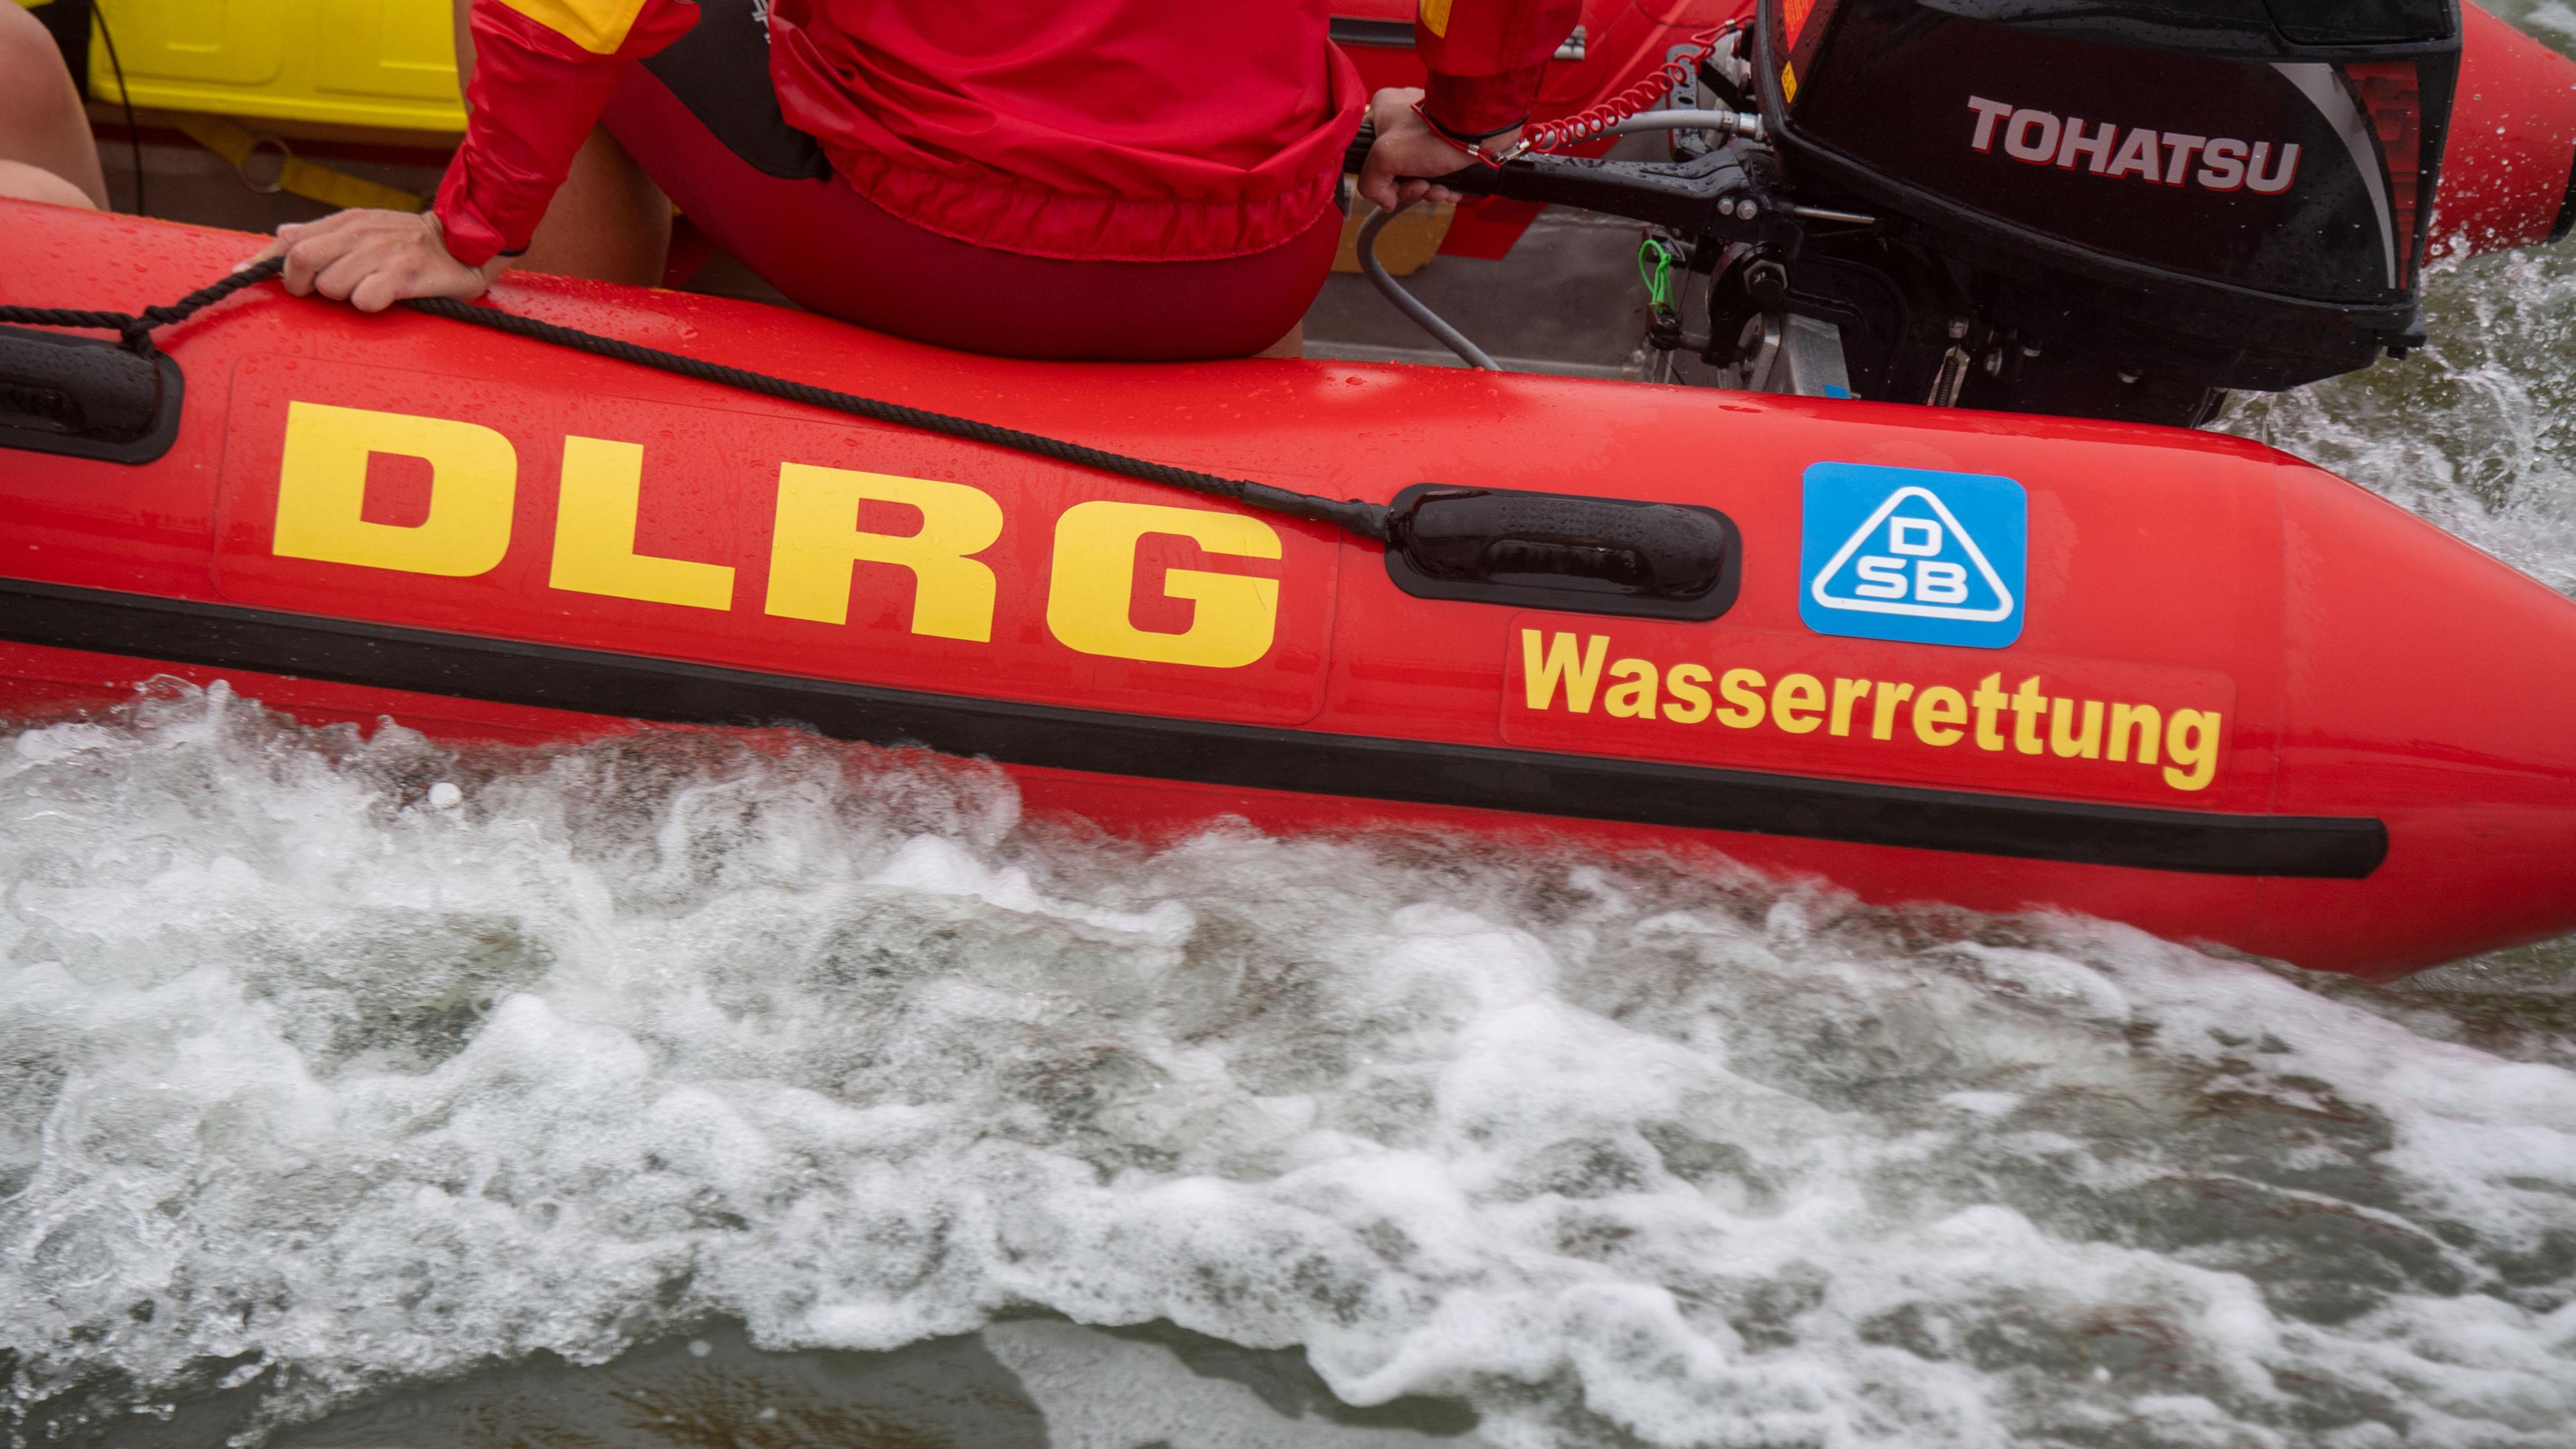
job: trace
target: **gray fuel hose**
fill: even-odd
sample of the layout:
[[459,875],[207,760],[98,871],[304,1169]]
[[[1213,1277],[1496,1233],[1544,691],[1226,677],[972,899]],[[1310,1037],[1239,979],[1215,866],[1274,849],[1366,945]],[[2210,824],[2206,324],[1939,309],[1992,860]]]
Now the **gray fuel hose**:
[[1399,284],[1385,268],[1375,251],[1378,235],[1393,217],[1414,203],[1408,203],[1392,212],[1377,209],[1362,225],[1355,240],[1358,259],[1367,278],[1387,300],[1473,367],[1495,371],[1503,370],[1489,354]]

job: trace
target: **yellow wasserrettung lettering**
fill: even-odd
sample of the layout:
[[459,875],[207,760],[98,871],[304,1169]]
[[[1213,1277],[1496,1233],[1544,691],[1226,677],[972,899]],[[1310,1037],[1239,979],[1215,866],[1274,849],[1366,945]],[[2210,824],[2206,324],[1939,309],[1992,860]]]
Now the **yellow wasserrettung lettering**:
[[1789,672],[1772,679],[1756,668],[1731,668],[1715,679],[1724,708],[1712,708],[1710,668],[1692,661],[1666,666],[1635,656],[1611,659],[1608,637],[1521,630],[1524,697],[1529,710],[1591,714],[1597,697],[1601,713],[1611,718],[1754,730],[1766,725],[1788,734],[1890,742],[1905,739],[1944,750],[1970,740],[1981,751],[2160,768],[2164,784],[2180,792],[2205,790],[2214,779],[2224,739],[2221,711],[2144,703],[2067,698],[2050,693],[2043,678],[2033,674],[2007,688],[2003,672],[1988,673],[1970,688]]

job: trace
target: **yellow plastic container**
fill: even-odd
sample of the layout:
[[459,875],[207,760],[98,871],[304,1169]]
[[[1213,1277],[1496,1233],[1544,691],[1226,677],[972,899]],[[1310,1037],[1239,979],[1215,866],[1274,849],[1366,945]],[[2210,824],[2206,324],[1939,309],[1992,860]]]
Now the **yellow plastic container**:
[[[100,17],[111,30],[134,105],[270,119],[437,132],[461,132],[465,121],[456,78],[449,0],[96,0]],[[106,45],[93,42],[90,55],[91,95],[116,100],[117,84]]]

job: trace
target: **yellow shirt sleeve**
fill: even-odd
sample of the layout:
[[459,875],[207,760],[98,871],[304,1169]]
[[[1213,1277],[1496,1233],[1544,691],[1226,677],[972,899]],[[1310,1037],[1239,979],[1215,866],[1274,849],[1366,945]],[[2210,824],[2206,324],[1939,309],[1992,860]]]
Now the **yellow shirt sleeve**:
[[609,56],[619,51],[647,0],[498,0],[509,9],[561,35],[585,51]]

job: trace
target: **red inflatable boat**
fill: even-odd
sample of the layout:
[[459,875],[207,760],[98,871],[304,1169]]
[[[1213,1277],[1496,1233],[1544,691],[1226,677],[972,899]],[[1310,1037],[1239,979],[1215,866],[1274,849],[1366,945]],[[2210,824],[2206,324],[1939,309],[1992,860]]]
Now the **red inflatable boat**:
[[[2313,966],[2377,976],[2576,928],[2576,605],[2355,486],[2257,444],[2168,428],[1942,407],[1395,366],[1269,360],[1168,367],[1023,363],[941,352],[756,304],[531,277],[498,287],[488,305],[585,332],[1369,508],[1391,540],[1023,452],[828,412],[409,311],[371,317],[253,286],[162,332],[142,371],[45,374],[74,332],[0,332],[0,649],[0,707],[20,717],[118,699],[155,672],[216,680],[306,718],[392,718],[448,737],[582,737],[640,720],[807,727],[830,736],[990,757],[1014,774],[1032,805],[1151,835],[1231,815],[1283,830],[1393,822],[1720,854],[1780,875],[1822,877],[1873,902],[2073,910]],[[127,310],[220,278],[258,243],[243,235],[0,202],[0,304]],[[106,440],[79,415],[125,388],[147,419]],[[2571,128],[2537,171],[2563,197]]]
[[[1874,901],[2065,907],[2322,967],[2386,973],[2576,925],[2576,605],[2356,487],[2253,443],[2156,429],[1433,369],[1271,362],[1167,368],[1021,364],[939,352],[744,303],[537,280],[498,293],[510,311],[1216,471],[1377,500],[1432,479],[1713,506],[1734,524],[1735,600],[1714,620],[1640,618],[1406,592],[1378,549],[1334,531],[907,429],[861,424],[419,315],[365,316],[262,288],[221,303],[166,336],[188,379],[175,445],[148,465],[20,451],[0,454],[0,624],[11,709],[112,698],[159,670],[212,679],[308,716],[390,716],[450,736],[584,734],[621,719],[804,724],[836,737],[924,744],[1009,765],[1035,806],[1157,829],[1236,813],[1275,829],[1393,819],[1512,829],[1544,816],[1599,841],[1704,843],[1767,870],[1824,876]],[[1900,499],[1853,559],[1937,564],[1948,512],[2020,493],[2025,559],[1997,559],[2009,530],[1962,516],[2014,593],[2018,635],[1999,649],[1819,633],[1800,585],[1805,491],[1852,480]],[[104,309],[224,274],[252,238],[24,206],[0,208],[0,271],[14,296]]]

